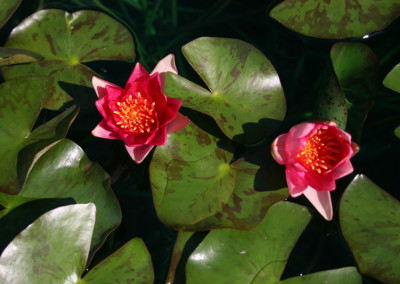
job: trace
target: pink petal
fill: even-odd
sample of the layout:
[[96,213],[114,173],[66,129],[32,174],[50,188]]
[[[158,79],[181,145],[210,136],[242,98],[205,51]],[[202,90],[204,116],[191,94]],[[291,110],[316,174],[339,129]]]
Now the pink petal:
[[293,158],[300,151],[303,149],[306,144],[308,138],[319,128],[321,124],[317,123],[306,122],[297,125],[293,127],[289,130],[285,145],[285,150],[286,156],[290,161],[292,156]]
[[350,161],[351,160],[347,160],[347,161],[332,171],[333,175],[333,176],[335,180],[347,175],[353,172],[353,167]]
[[146,141],[146,144],[159,145],[165,145],[167,140],[167,128],[168,127],[164,126],[158,129],[155,134]]
[[114,132],[108,128],[106,121],[103,119],[92,131],[92,135],[98,137],[108,139],[121,139],[121,138],[119,134]]
[[101,79],[97,77],[93,76],[92,79],[92,84],[99,99],[101,99],[105,94],[106,96],[106,92],[105,90],[106,86],[111,86],[116,88],[120,88],[120,87],[116,85]]
[[286,169],[286,179],[289,190],[289,192],[292,197],[296,197],[302,194],[305,189],[307,188],[308,184],[307,185],[304,179],[304,172],[300,171],[297,171],[296,168],[295,168],[291,166],[287,166]]
[[332,204],[331,199],[330,192],[328,191],[318,191],[313,188],[309,186],[303,193],[305,196],[320,214],[328,221],[332,220],[333,214]]
[[336,187],[335,180],[331,171],[324,174],[319,174],[315,172],[305,172],[304,175],[305,182],[311,187],[312,187],[318,191],[331,191],[335,189]]
[[342,138],[349,144],[351,143],[351,135],[344,131],[338,128],[337,129]]
[[173,54],[169,54],[169,55],[159,61],[158,63],[151,73],[151,75],[155,74],[157,72],[159,73],[161,84],[162,89],[164,89],[165,78],[166,72],[171,72],[175,74],[179,74],[178,73],[175,63],[175,58]]
[[271,146],[271,153],[273,157],[278,163],[282,165],[286,163],[285,146],[286,139],[288,135],[289,134],[285,133],[277,137],[274,141]]
[[187,126],[190,122],[189,118],[183,115],[178,112],[176,118],[167,125],[167,134],[172,133],[180,130]]
[[176,118],[178,111],[182,103],[181,99],[169,98],[168,97],[167,106],[162,113],[162,114],[159,118],[160,123],[160,127],[168,124],[173,120]]
[[143,161],[152,149],[155,146],[153,145],[143,145],[141,146],[133,147],[125,146],[126,149],[129,154],[133,160],[134,161],[139,164],[140,163]]
[[353,152],[351,156],[352,157],[360,150],[360,146],[356,143],[355,142],[351,142],[351,147],[353,151]]
[[142,82],[149,77],[149,75],[147,71],[145,69],[140,63],[136,63],[136,64],[133,71],[130,76],[125,86],[125,89],[129,89],[132,83],[133,84],[135,82]]

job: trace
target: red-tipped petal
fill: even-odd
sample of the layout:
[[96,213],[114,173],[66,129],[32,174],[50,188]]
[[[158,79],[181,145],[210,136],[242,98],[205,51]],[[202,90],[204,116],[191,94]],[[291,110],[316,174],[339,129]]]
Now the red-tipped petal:
[[92,79],[92,84],[95,91],[99,99],[101,99],[105,94],[106,96],[106,86],[111,86],[116,88],[120,88],[120,87],[107,81],[101,79],[97,77],[93,76]]
[[286,139],[288,135],[289,134],[285,133],[277,137],[274,141],[271,146],[271,153],[273,157],[278,163],[282,165],[286,163],[285,146]]
[[116,133],[109,129],[105,120],[102,120],[92,131],[92,135],[98,137],[108,139],[121,139],[120,135],[117,133]]
[[126,149],[129,154],[133,160],[134,161],[139,164],[140,163],[143,161],[152,149],[155,146],[153,145],[142,145],[144,146],[139,146],[133,147],[125,146]]
[[172,133],[180,130],[187,126],[190,122],[189,118],[183,115],[178,112],[176,118],[167,125],[167,134]]
[[350,161],[351,160],[347,160],[341,165],[332,171],[333,175],[333,176],[335,180],[347,175],[353,172],[353,167]]
[[149,75],[147,71],[145,69],[140,63],[136,63],[136,64],[133,71],[130,76],[125,86],[125,89],[129,89],[130,86],[135,82],[142,82],[149,77]]
[[303,193],[305,196],[320,214],[328,221],[332,220],[333,214],[332,204],[331,199],[330,192],[328,191],[318,191],[313,188],[309,186]]

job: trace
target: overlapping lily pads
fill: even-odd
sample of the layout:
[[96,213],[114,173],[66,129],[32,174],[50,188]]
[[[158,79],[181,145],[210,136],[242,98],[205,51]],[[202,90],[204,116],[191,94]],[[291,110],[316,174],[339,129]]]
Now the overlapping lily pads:
[[93,202],[97,208],[96,219],[91,246],[90,256],[104,241],[111,231],[115,229],[119,224],[121,220],[121,212],[117,201],[110,187],[108,174],[97,164],[91,162],[87,157],[81,148],[70,140],[64,139],[47,147],[37,154],[31,166],[28,170],[27,177],[20,193],[15,197],[16,201],[12,201],[12,197],[4,198],[0,197],[0,202],[4,200],[2,204],[8,212],[13,208],[13,214],[17,214],[21,204],[30,201],[40,199],[61,199],[72,198],[75,203],[84,203]]
[[39,150],[53,142],[64,137],[78,110],[76,107],[72,107],[52,120],[31,131],[41,110],[43,103],[48,95],[51,88],[52,79],[45,77],[22,77],[17,79],[8,81],[0,85],[0,149],[0,155],[2,162],[0,168],[0,191],[15,195],[18,191],[17,166],[18,154],[21,150],[29,145],[34,145]]
[[394,198],[371,181],[367,177],[362,175],[358,175],[347,188],[342,197],[340,204],[340,222],[344,238],[348,243],[358,264],[361,273],[375,278],[384,283],[400,283],[400,260],[399,256],[400,252],[400,202]]
[[82,63],[100,60],[133,60],[135,56],[135,48],[132,36],[124,26],[107,15],[96,11],[78,11],[71,14],[61,10],[50,9],[39,11],[27,18],[13,30],[5,46],[9,48],[17,48],[27,50],[42,55],[45,59],[40,62],[24,65],[3,67],[4,75],[6,80],[29,73],[55,76],[53,95],[46,103],[45,107],[51,109],[58,109],[71,98],[59,84],[61,82],[91,87],[90,79],[96,73]]
[[0,28],[4,27],[3,26],[15,11],[18,7],[22,1],[23,0],[0,0]]
[[[14,48],[8,48],[0,47],[0,66],[10,65],[24,63],[28,63],[33,62],[44,59],[44,57],[39,54],[32,52],[20,49]],[[33,74],[35,73],[30,73]]]
[[400,3],[396,0],[377,1],[373,0],[335,1],[315,0],[299,1],[297,0],[285,0],[276,6],[270,11],[270,16],[278,21],[285,26],[297,32],[308,36],[327,39],[337,39],[363,37],[365,35],[384,29],[395,19],[400,15]]
[[169,73],[163,90],[168,96],[178,98],[183,101],[183,106],[191,108],[211,116],[227,137],[243,144],[252,144],[260,141],[274,132],[284,118],[286,111],[286,103],[279,77],[269,60],[258,50],[253,46],[239,40],[222,38],[213,38],[204,37],[195,40],[183,46],[182,50],[184,55],[191,65],[203,80],[209,89],[207,90],[177,75]]
[[333,66],[341,87],[345,95],[348,108],[348,118],[345,130],[352,134],[353,140],[359,142],[361,136],[363,124],[370,109],[372,108],[376,94],[378,90],[379,80],[379,61],[375,54],[367,45],[360,43],[353,43],[348,42],[344,43],[338,43],[333,46],[331,50],[331,55]]
[[35,221],[15,238],[3,252],[0,258],[0,279],[2,283],[113,283],[117,280],[126,282],[153,283],[154,276],[150,256],[142,240],[138,239],[131,240],[113,254],[96,266],[81,280],[87,261],[94,227],[96,219],[96,208],[93,203],[71,205],[57,208],[48,212]]
[[250,162],[243,158],[231,163],[234,148],[225,142],[210,135],[192,123],[185,128],[169,135],[167,144],[156,149],[150,165],[150,177],[154,202],[158,216],[165,224],[178,230],[203,230],[221,228],[251,229],[259,224],[272,204],[284,199],[288,196],[287,188],[276,188],[268,177],[268,172],[273,172],[275,164],[271,159],[270,163],[262,165]]

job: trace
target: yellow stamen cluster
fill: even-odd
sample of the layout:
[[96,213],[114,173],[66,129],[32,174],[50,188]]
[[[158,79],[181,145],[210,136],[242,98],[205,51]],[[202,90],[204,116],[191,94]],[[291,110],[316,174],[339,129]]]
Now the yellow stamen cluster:
[[123,130],[135,133],[143,133],[151,131],[151,127],[155,122],[155,102],[150,103],[147,99],[143,99],[139,91],[136,99],[131,94],[123,101],[117,102],[118,110],[114,112],[116,120],[116,124]]
[[307,139],[307,142],[305,146],[301,151],[297,153],[296,160],[304,166],[308,170],[316,172],[320,174],[328,171],[332,169],[343,157],[343,149],[342,151],[340,143],[335,136],[330,133],[327,129],[320,129],[311,137]]

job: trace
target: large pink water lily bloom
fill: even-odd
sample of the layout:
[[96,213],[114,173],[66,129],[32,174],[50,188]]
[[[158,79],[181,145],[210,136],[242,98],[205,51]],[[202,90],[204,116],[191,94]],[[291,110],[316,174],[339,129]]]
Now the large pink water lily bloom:
[[133,160],[137,163],[141,163],[155,145],[165,145],[167,140],[167,134],[177,131],[188,125],[189,119],[178,112],[182,104],[181,100],[174,98],[168,98],[163,92],[166,72],[172,72],[177,74],[174,55],[171,54],[160,60],[150,75],[139,62],[137,63],[124,88],[118,86],[111,83],[95,77],[92,78],[92,84],[99,99],[95,104],[103,119],[91,133],[95,136],[108,139],[118,139],[123,140],[127,151]]
[[296,197],[302,194],[306,197],[326,220],[331,220],[333,216],[332,204],[330,194],[330,192],[336,188],[335,180],[340,178],[353,172],[353,167],[349,159],[358,151],[358,145],[351,141],[351,135],[340,129],[337,126],[333,121],[321,121],[319,122],[307,122],[299,124],[291,128],[288,133],[282,134],[276,138],[271,147],[271,151],[274,158],[278,163],[286,166],[286,178],[289,190],[292,197]]

